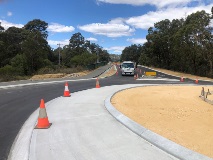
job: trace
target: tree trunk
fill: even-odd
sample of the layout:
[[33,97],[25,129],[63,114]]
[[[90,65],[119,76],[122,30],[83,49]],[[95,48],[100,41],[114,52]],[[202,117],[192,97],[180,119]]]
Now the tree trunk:
[[209,71],[209,75],[212,79],[213,75],[213,65],[212,60],[209,59],[210,70]]

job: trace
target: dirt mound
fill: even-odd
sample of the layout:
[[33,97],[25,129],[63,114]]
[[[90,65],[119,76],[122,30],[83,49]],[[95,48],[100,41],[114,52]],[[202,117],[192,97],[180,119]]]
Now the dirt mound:
[[83,76],[88,74],[89,73],[91,72],[89,71],[85,71],[81,72],[68,74],[63,73],[51,74],[34,75],[34,76],[29,79],[32,80],[40,80],[47,79],[62,78],[67,78],[71,77],[70,78]]

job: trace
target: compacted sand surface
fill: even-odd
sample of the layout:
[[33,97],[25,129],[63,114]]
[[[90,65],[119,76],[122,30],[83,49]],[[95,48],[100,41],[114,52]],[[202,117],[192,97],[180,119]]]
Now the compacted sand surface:
[[[117,93],[112,97],[111,102],[115,108],[131,119],[145,127],[162,136],[190,149],[213,158],[213,105],[207,103],[202,100],[198,97],[200,96],[202,87],[204,87],[206,92],[208,88],[213,92],[213,86],[176,86],[173,85],[169,86],[150,86],[127,89]],[[213,100],[212,95],[210,95],[209,99]]]

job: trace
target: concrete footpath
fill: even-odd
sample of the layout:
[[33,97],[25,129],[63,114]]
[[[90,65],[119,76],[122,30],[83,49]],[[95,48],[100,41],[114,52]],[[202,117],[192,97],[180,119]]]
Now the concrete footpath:
[[[178,159],[197,160],[209,160],[210,158],[204,156],[174,145],[163,138],[146,131],[141,129],[139,126],[134,124],[123,115],[114,109],[112,107],[109,101],[111,96],[118,91],[129,87],[144,86],[141,84],[133,84],[131,85],[120,85],[97,88],[71,93],[71,97],[59,97],[46,103],[46,109],[49,120],[52,125],[49,129],[34,129],[38,119],[39,110],[36,110],[25,123],[19,133],[14,143],[9,156],[9,160],[73,160],[120,160],[124,159],[129,160],[174,160]],[[168,154],[170,148],[176,151],[180,156]],[[158,147],[155,146],[158,143],[164,143]],[[147,141],[155,142],[154,145]]]

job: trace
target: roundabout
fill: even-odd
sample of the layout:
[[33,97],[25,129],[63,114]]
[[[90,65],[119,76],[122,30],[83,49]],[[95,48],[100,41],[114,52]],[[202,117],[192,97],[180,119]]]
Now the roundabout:
[[[175,85],[161,85],[159,86],[148,86],[128,89],[121,91],[117,93],[111,98],[111,102],[114,107],[123,114],[137,123],[150,130],[170,140],[187,148],[210,157],[213,157],[212,147],[213,139],[212,137],[213,133],[213,106],[210,104],[205,102],[199,97],[201,92],[202,86],[193,86],[189,85],[185,86]],[[208,86],[204,88],[209,88],[209,90],[213,90],[213,87]]]

